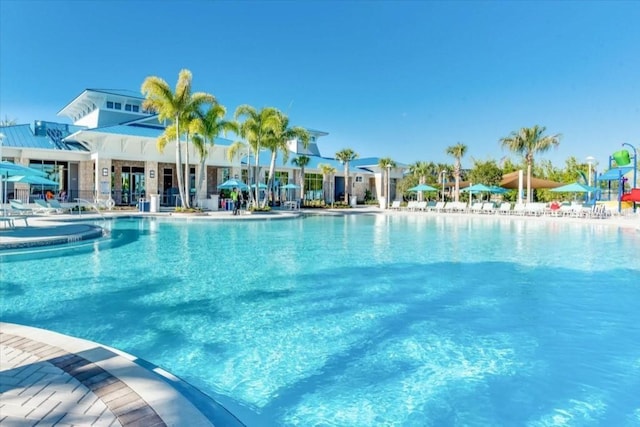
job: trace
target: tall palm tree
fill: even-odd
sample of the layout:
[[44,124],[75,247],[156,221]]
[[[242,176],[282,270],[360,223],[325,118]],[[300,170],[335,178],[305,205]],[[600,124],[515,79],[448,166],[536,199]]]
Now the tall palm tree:
[[507,149],[523,157],[527,165],[527,202],[532,202],[531,181],[531,177],[535,154],[546,152],[552,147],[556,147],[559,145],[561,134],[557,134],[548,136],[543,135],[547,127],[536,125],[530,128],[522,128],[518,131],[514,131],[508,136],[500,139],[502,147]]
[[277,116],[277,110],[271,107],[265,107],[258,111],[255,108],[248,105],[242,105],[236,108],[234,117],[236,121],[243,120],[237,124],[239,136],[246,141],[254,154],[255,162],[253,175],[255,182],[255,201],[259,201],[259,154],[261,149],[264,148],[269,138],[273,138],[273,133],[276,132],[279,125],[279,120]]
[[386,178],[383,182],[384,188],[381,193],[386,196],[387,207],[388,205],[389,207],[391,202],[390,198],[390,194],[385,194],[390,191],[390,169],[396,167],[396,162],[390,158],[386,157],[379,160],[378,166],[384,171],[383,174]]
[[332,178],[336,171],[335,167],[328,164],[319,164],[318,167],[321,171],[323,175],[323,192],[325,204],[327,200],[327,196],[328,194],[332,205],[334,201],[334,196],[331,191],[331,186],[329,186],[329,190],[327,190],[327,186],[326,184],[330,183]]
[[349,168],[350,162],[358,158],[358,154],[349,148],[346,148],[336,153],[336,159],[344,164],[345,183],[344,200],[345,204],[349,204],[349,192],[351,188],[350,185]]
[[460,187],[459,189],[461,170],[461,160],[464,156],[467,150],[467,146],[462,143],[458,142],[456,145],[451,146],[446,149],[446,154],[451,156],[455,158],[454,172],[455,184],[455,188],[454,201],[458,203],[459,199]]
[[[297,139],[302,143],[304,148],[308,147],[310,136],[307,130],[301,127],[290,127],[288,117],[280,111],[276,110],[275,115],[277,119],[277,125],[271,131],[265,142],[265,146],[271,151],[271,155],[267,186],[269,191],[272,191],[274,185],[276,161],[278,152],[283,152],[283,164],[287,164],[289,153],[288,142]],[[266,197],[263,203],[266,205],[267,201]]]
[[310,157],[303,155],[299,155],[294,159],[292,160],[292,164],[301,168],[300,177],[301,199],[301,206],[304,206],[305,194],[305,170],[306,166],[310,163]]
[[189,126],[189,132],[193,135],[192,140],[200,161],[200,165],[197,182],[197,199],[206,198],[201,196],[205,175],[205,164],[206,158],[209,153],[209,149],[214,147],[215,139],[221,134],[225,135],[229,131],[237,132],[238,130],[235,122],[225,120],[226,108],[218,103],[214,103],[209,109],[203,112],[201,111],[196,112],[196,116]]
[[[158,148],[161,152],[169,141],[168,136],[175,138],[176,150],[176,172],[178,189],[181,199],[182,208],[189,208],[189,195],[186,189],[187,185],[183,180],[182,169],[182,152],[181,135],[188,126],[180,128],[181,123],[183,127],[203,105],[215,103],[215,96],[202,92],[192,93],[192,73],[184,68],[179,74],[174,93],[165,80],[156,76],[149,76],[142,82],[141,91],[145,98],[142,105],[144,109],[157,113],[159,122],[168,121],[173,124],[165,129],[165,134],[159,138],[157,142]],[[186,175],[188,176],[189,165],[186,164]]]

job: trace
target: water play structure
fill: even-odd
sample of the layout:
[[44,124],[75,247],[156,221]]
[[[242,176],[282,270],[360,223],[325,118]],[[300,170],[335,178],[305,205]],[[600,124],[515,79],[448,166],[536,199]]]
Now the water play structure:
[[[609,157],[608,170],[598,176],[598,187],[601,188],[601,200],[617,200],[617,209],[620,213],[624,205],[630,205],[635,213],[637,207],[636,204],[640,202],[640,189],[638,186],[637,175],[638,163],[636,147],[628,143],[622,143],[623,147],[629,147],[633,153],[632,155],[627,149],[622,149],[615,152]],[[602,188],[601,182],[606,182],[606,189]],[[632,173],[631,177],[627,176]]]

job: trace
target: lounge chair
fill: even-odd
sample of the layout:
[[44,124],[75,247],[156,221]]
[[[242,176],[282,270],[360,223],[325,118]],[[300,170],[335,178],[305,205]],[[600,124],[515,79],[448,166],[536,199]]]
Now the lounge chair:
[[484,202],[482,206],[482,213],[488,214],[492,214],[496,213],[496,211],[495,206],[493,202]]
[[57,212],[57,209],[50,207],[45,200],[41,199],[35,199],[34,203],[38,206],[32,210],[34,213],[38,213],[49,214]]
[[[15,219],[21,219],[25,222],[25,226],[29,226],[28,221],[27,222],[28,217],[33,215],[33,209],[30,208],[23,205],[21,200],[15,199],[9,201],[11,209],[10,215]],[[16,221],[12,221],[14,225]]]
[[470,210],[471,213],[481,213],[483,208],[483,203],[481,202],[474,202],[471,207]]
[[511,203],[509,202],[502,202],[500,206],[497,211],[500,214],[511,214]]
[[390,209],[394,210],[398,210],[400,209],[401,201],[399,200],[395,200],[394,202],[393,200],[391,207],[390,205]]
[[63,207],[59,201],[55,199],[52,199],[48,201],[48,203],[49,207],[56,210],[56,212],[61,213],[62,213],[66,211],[70,209]]

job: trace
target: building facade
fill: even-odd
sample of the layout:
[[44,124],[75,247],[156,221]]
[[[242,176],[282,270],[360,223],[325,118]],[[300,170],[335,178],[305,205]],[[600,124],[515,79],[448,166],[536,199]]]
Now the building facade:
[[[175,142],[169,142],[160,150],[157,139],[164,133],[165,124],[158,121],[157,115],[143,109],[143,98],[134,92],[115,90],[86,89],[58,112],[59,116],[69,119],[71,124],[36,121],[32,127],[27,124],[2,127],[2,159],[45,171],[49,178],[59,183],[57,191],[69,201],[77,199],[124,206],[137,204],[139,199],[158,194],[162,206],[178,206]],[[300,190],[279,190],[283,186],[291,183],[301,186],[302,169],[292,162],[299,154],[310,157],[309,165],[305,167],[305,199],[340,200],[345,191],[344,166],[336,159],[321,156],[318,141],[326,132],[310,130],[311,139],[306,149],[297,140],[289,143],[289,160],[285,163],[276,161],[274,200],[301,198]],[[188,182],[194,204],[203,204],[201,199],[218,194],[218,185],[232,177],[248,182],[250,166],[255,165],[255,159],[244,152],[230,160],[227,153],[233,141],[218,137],[204,160],[200,158],[192,145],[180,144],[186,148],[182,155],[189,160]],[[350,164],[351,188],[348,192],[362,202],[368,192],[375,198],[383,196],[382,174],[377,165],[378,158],[358,159]],[[29,200],[42,196],[47,188],[18,183],[8,183],[8,197]],[[258,182],[266,184],[271,152],[264,151],[259,154]],[[322,164],[333,166],[337,172],[331,177],[323,176],[321,169]],[[402,169],[392,171],[392,188],[397,179],[402,178]],[[204,179],[201,188],[195,180],[203,167]]]

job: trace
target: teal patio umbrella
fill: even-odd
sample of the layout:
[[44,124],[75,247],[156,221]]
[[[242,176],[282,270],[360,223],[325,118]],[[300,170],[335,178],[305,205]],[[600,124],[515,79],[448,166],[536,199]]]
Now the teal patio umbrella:
[[298,189],[301,187],[297,185],[292,183],[288,183],[288,184],[282,186],[281,189],[283,189],[287,190],[287,198],[288,200],[292,200],[290,192],[292,190]]
[[[0,177],[4,177],[0,182],[11,177],[16,176],[36,176],[45,177],[46,173],[42,171],[17,164],[9,162],[4,161],[0,161]],[[7,201],[7,186],[5,183],[3,186],[4,191],[0,191],[0,195],[2,196],[2,200],[5,204]],[[3,214],[6,215],[6,211],[3,210]]]
[[463,192],[467,192],[471,194],[472,195],[476,193],[491,193],[493,188],[483,184],[475,184],[473,185],[465,188],[460,191]]
[[416,192],[427,191],[437,191],[439,190],[431,186],[424,184],[420,184],[408,189],[408,191]]
[[582,184],[578,182],[576,182],[569,184],[552,189],[549,191],[554,192],[578,193],[588,193],[597,191],[597,188]]
[[234,179],[230,179],[217,186],[218,189],[230,189],[237,188],[241,190],[246,190],[249,188],[246,184],[241,181]]

